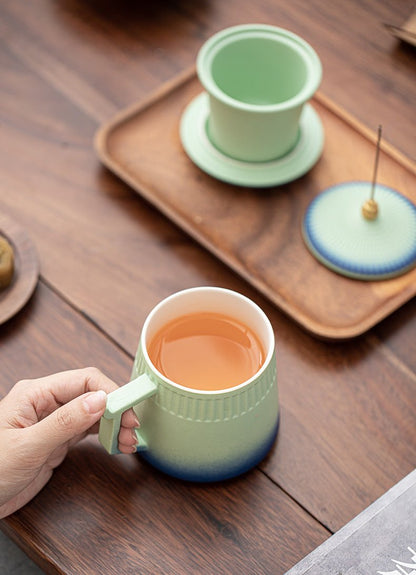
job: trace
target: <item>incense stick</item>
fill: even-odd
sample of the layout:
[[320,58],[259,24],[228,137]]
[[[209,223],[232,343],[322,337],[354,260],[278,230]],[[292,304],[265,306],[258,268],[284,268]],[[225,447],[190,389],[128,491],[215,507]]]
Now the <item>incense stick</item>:
[[378,134],[375,159],[373,173],[370,195],[370,198],[363,203],[362,208],[362,213],[365,219],[370,220],[376,220],[378,213],[378,207],[377,203],[374,199],[377,177],[379,158],[380,147],[382,132],[382,127],[383,126],[379,125],[378,130]]
[[370,199],[374,200],[374,195],[378,169],[379,157],[380,145],[382,133],[382,127],[383,126],[379,125],[378,130],[378,136],[376,148],[376,153],[374,166],[371,191],[370,198]]

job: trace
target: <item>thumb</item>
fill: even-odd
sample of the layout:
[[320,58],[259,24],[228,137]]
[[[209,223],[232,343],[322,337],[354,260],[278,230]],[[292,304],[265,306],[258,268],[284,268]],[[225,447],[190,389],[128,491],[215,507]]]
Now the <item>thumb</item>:
[[38,447],[47,455],[58,447],[85,432],[98,421],[105,411],[107,395],[104,391],[100,390],[95,392],[90,392],[76,398],[65,404],[57,409],[48,416],[36,424],[26,429],[33,432],[32,445]]

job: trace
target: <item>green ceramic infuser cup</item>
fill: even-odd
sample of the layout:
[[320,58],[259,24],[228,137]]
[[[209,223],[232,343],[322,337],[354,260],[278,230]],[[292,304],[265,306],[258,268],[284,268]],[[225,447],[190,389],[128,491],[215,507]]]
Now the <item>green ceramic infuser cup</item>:
[[259,24],[249,24],[227,28],[210,37],[201,48],[197,57],[197,72],[199,79],[209,96],[209,116],[207,124],[207,134],[213,145],[222,153],[234,159],[249,162],[265,162],[282,157],[295,147],[299,136],[299,122],[304,105],[313,95],[321,82],[322,72],[321,62],[315,51],[305,40],[293,33],[278,27]]

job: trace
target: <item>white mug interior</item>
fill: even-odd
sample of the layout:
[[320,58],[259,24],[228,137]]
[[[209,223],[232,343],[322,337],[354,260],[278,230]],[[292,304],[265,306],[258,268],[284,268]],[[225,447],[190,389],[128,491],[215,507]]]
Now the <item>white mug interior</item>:
[[[144,323],[141,335],[141,344],[142,352],[146,362],[150,365],[160,378],[172,385],[182,388],[183,386],[167,378],[155,367],[148,354],[147,346],[158,330],[177,317],[198,312],[216,312],[232,317],[246,325],[257,335],[265,352],[265,360],[259,370],[248,380],[232,388],[223,389],[224,393],[243,386],[259,376],[270,362],[274,352],[275,343],[273,329],[269,320],[260,307],[251,300],[243,295],[228,289],[208,286],[192,288],[177,292],[160,302],[150,313]],[[222,391],[193,390],[199,393],[219,393]]]

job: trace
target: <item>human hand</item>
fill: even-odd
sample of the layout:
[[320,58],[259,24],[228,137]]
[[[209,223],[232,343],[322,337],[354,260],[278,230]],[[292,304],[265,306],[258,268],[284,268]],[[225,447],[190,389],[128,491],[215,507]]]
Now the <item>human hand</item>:
[[[54,470],[64,459],[70,447],[88,434],[98,432],[99,421],[105,410],[107,393],[117,389],[117,385],[95,368],[87,368],[63,372],[38,379],[19,381],[0,402],[0,519],[12,513],[24,505],[38,493],[49,480]],[[140,425],[133,411],[129,410],[123,414],[119,437],[119,450],[123,453],[131,453],[136,451],[136,439],[132,429]]]

